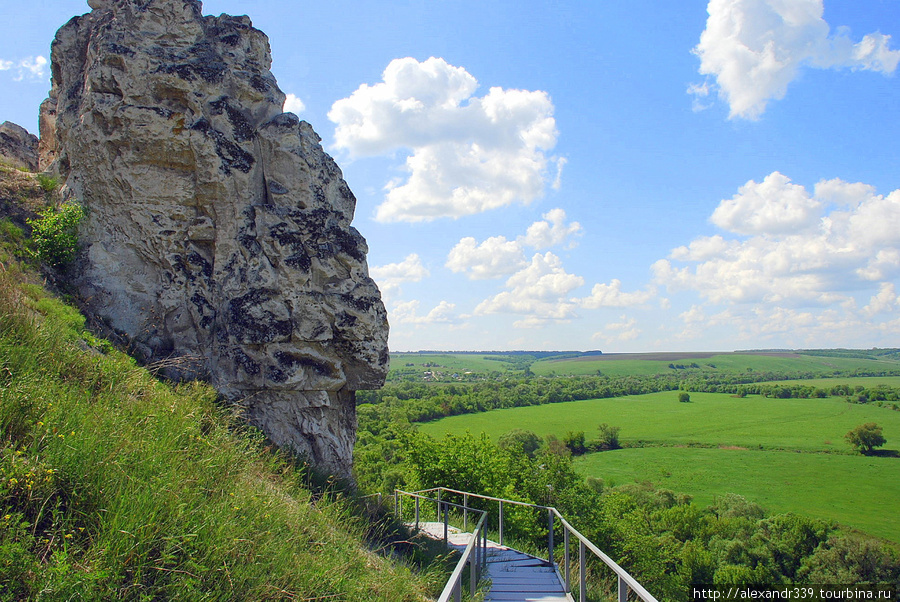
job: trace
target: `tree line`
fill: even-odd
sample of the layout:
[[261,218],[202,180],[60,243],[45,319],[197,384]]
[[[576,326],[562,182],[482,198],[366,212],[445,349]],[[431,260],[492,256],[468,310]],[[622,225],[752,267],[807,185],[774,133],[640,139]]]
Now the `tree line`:
[[[614,377],[608,376],[532,377],[508,378],[496,381],[468,383],[436,383],[410,382],[388,383],[380,390],[357,392],[357,405],[373,404],[399,408],[407,421],[424,422],[450,416],[499,409],[680,390],[684,391],[723,393],[737,396],[756,395],[778,398],[823,398],[831,396],[842,396],[855,403],[876,403],[900,411],[900,387],[848,385],[839,383],[829,387],[797,383],[782,383],[777,381],[821,377],[815,373],[753,372],[695,376],[664,375]],[[854,377],[887,375],[855,371],[834,376]]]

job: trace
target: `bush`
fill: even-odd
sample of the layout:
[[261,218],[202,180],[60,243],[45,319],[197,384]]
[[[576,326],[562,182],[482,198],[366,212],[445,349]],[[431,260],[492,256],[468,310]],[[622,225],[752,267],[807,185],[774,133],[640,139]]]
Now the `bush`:
[[583,455],[587,450],[585,443],[585,433],[582,431],[568,431],[563,440],[564,445],[568,448],[572,455]]
[[612,450],[620,448],[619,437],[620,427],[616,426],[611,426],[606,423],[603,423],[598,426],[599,433],[598,444],[599,450]]
[[498,448],[522,453],[532,460],[541,446],[542,439],[533,432],[521,429],[514,429],[500,436],[497,443]]
[[692,400],[690,400],[690,396],[688,392],[684,391],[680,392],[678,397],[678,401],[682,403],[688,403]]
[[85,214],[83,208],[75,203],[65,203],[57,210],[47,208],[39,214],[40,218],[35,220],[27,220],[32,229],[32,239],[36,255],[40,261],[52,267],[59,267],[71,261],[79,251],[77,229]]

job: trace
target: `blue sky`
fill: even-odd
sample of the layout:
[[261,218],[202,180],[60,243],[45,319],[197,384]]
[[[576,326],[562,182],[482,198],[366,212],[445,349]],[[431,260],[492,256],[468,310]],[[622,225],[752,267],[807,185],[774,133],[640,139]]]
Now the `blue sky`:
[[[279,3],[262,0],[207,0],[204,14],[247,14],[271,39],[274,75],[291,98],[287,106],[315,127],[359,200],[354,224],[368,240],[370,271],[381,287],[389,314],[392,350],[601,349],[608,352],[900,346],[900,125],[896,116],[900,101],[900,4],[895,0],[759,0],[587,2],[424,0],[362,2]],[[49,88],[49,45],[55,30],[71,17],[90,10],[82,0],[37,0],[3,6],[0,42],[0,117],[36,132],[38,106]]]

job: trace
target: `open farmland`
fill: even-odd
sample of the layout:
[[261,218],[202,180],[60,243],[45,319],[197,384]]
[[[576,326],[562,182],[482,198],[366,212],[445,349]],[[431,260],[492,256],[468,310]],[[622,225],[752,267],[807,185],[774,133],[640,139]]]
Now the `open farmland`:
[[612,376],[668,374],[684,371],[719,374],[752,372],[813,373],[825,375],[837,371],[900,372],[900,361],[893,359],[823,356],[789,352],[736,352],[732,353],[658,353],[636,354],[609,354],[557,359],[549,358],[534,363],[531,367],[533,373],[540,376],[559,375],[593,375],[600,374]]
[[852,387],[860,386],[866,388],[872,388],[881,386],[892,387],[900,387],[900,376],[884,376],[882,377],[843,377],[800,379],[793,379],[778,381],[778,384],[789,385],[797,384],[823,388],[829,388],[835,385],[842,384],[847,384]]
[[486,433],[493,439],[514,428],[528,429],[542,436],[553,435],[561,439],[570,431],[585,431],[589,440],[597,435],[597,424],[604,423],[621,427],[620,440],[624,446],[644,446],[586,456],[576,462],[583,474],[621,483],[648,480],[659,486],[694,495],[702,504],[723,493],[738,493],[777,512],[792,511],[832,520],[900,542],[900,522],[892,508],[900,487],[900,457],[867,457],[854,454],[843,435],[859,423],[876,422],[883,427],[889,450],[900,445],[900,412],[867,404],[850,404],[842,398],[808,399],[778,399],[755,396],[736,398],[726,394],[691,393],[691,403],[679,403],[677,391],[525,407],[456,416],[420,425],[420,431],[438,437],[445,433]]
[[498,360],[496,356],[487,354],[437,353],[391,353],[391,369],[389,379],[398,380],[409,379],[420,380],[425,379],[426,372],[438,379],[464,380],[468,375],[474,375],[481,376],[496,372],[522,372],[522,368],[512,362]]
[[709,505],[718,494],[737,493],[763,506],[772,513],[791,512],[834,521],[895,542],[900,542],[900,522],[897,515],[897,501],[900,497],[900,459],[854,455],[730,449],[709,449],[678,447],[635,448],[586,455],[576,461],[576,467],[582,474],[603,478],[607,485],[635,482],[651,482],[655,486],[692,495],[699,505]]
[[842,398],[810,399],[779,399],[751,396],[740,399],[726,394],[691,393],[691,403],[678,403],[678,392],[673,391],[643,395],[532,406],[453,416],[419,426],[422,432],[435,436],[448,432],[459,434],[468,431],[487,434],[495,440],[504,433],[515,428],[530,430],[543,437],[551,434],[561,438],[569,431],[583,430],[589,439],[595,436],[597,424],[604,423],[621,427],[620,439],[623,445],[690,445],[757,447],[811,451],[852,451],[842,437],[849,430],[860,423],[877,422],[882,425],[889,441],[900,443],[900,413],[871,405],[849,404]]

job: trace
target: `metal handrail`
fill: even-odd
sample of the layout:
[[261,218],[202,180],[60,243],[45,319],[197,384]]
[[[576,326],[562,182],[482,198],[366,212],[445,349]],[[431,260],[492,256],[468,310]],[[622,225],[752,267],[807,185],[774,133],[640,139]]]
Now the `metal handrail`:
[[548,536],[548,562],[555,567],[553,529],[554,518],[558,518],[564,529],[564,546],[565,588],[567,593],[571,593],[569,546],[570,533],[579,540],[579,558],[580,602],[586,602],[585,550],[589,550],[618,576],[618,602],[626,602],[629,591],[633,592],[644,602],[659,602],[637,580],[573,527],[555,507],[522,502],[441,487],[437,487],[416,492],[416,494],[438,492],[438,500],[442,492],[452,493],[465,496],[466,501],[469,497],[499,502],[499,543],[503,546],[503,504],[509,504],[530,507],[548,512],[549,531]]
[[402,496],[408,496],[415,499],[415,524],[418,531],[419,520],[420,500],[437,503],[439,519],[443,507],[444,544],[448,544],[448,532],[449,508],[453,507],[481,514],[473,530],[472,535],[456,566],[436,602],[449,602],[452,595],[454,602],[461,602],[462,584],[462,576],[467,562],[470,569],[470,595],[474,597],[484,568],[487,562],[487,530],[488,512],[443,500],[423,495],[419,492],[407,492],[400,490],[395,490],[394,496],[395,502],[395,513],[398,518],[402,518]]

